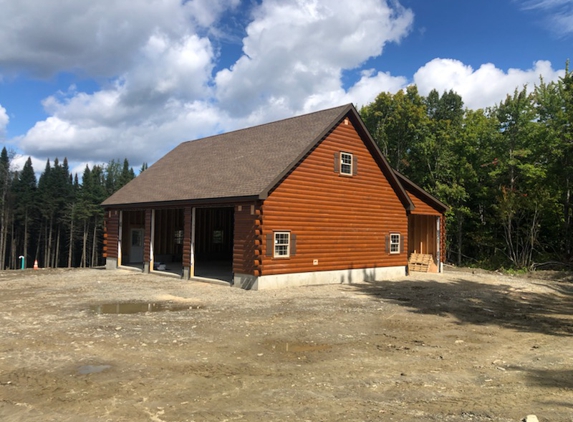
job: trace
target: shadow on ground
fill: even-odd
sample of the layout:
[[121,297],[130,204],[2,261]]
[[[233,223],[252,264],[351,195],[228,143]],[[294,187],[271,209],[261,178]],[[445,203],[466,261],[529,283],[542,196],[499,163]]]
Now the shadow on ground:
[[509,284],[487,284],[465,279],[461,273],[458,278],[449,282],[445,282],[428,279],[413,279],[394,281],[374,281],[362,284],[354,284],[353,288],[365,294],[406,307],[417,313],[454,317],[462,324],[492,324],[507,328],[525,332],[532,332],[558,336],[573,336],[573,285],[562,283],[552,283],[548,285],[552,291],[547,293],[536,293],[515,287]]
[[[556,388],[568,390],[573,390],[573,370],[561,370],[539,369],[533,369],[516,367],[514,368],[511,367],[507,370],[517,370],[526,372],[527,376],[528,384],[537,385],[535,386],[543,387]],[[569,406],[573,408],[573,403],[569,403]]]

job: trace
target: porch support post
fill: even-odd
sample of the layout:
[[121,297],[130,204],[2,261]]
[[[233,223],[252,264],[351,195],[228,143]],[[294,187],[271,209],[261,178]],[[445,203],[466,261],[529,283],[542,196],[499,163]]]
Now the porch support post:
[[150,273],[153,269],[154,253],[153,249],[155,226],[155,209],[146,209],[145,212],[145,223],[144,238],[144,242],[143,273]]
[[184,210],[184,229],[183,252],[183,279],[188,280],[194,276],[194,239],[195,229],[194,231],[195,223],[195,207],[186,207]]
[[150,250],[150,266],[149,270],[150,272],[154,270],[154,248],[155,226],[155,209],[151,210],[151,229]]
[[104,248],[106,260],[106,269],[112,270],[113,269],[117,269],[120,264],[121,266],[121,211],[115,210],[105,210],[105,223],[104,244]]
[[443,270],[441,255],[442,251],[441,250],[442,238],[441,221],[441,217],[437,217],[436,221],[437,225],[436,232],[437,233],[436,240],[437,245],[436,246],[436,259],[438,268],[438,272],[441,273]]
[[118,250],[117,252],[118,260],[117,265],[120,266],[122,265],[122,243],[123,223],[123,211],[119,211],[119,226],[118,239],[117,246]]
[[195,274],[195,252],[194,254],[195,246],[196,224],[196,207],[192,208],[191,228],[191,232],[190,255],[190,278],[193,278]]

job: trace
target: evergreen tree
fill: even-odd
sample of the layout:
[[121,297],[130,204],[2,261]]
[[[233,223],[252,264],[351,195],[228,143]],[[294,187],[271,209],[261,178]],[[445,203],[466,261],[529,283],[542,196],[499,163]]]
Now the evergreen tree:
[[32,266],[33,258],[29,251],[30,241],[30,234],[33,224],[36,219],[36,215],[39,210],[37,204],[37,179],[32,165],[32,161],[29,156],[22,170],[18,173],[13,186],[13,192],[15,200],[15,214],[17,222],[21,224],[22,232],[22,244],[21,253],[28,267]]
[[0,154],[0,269],[4,269],[6,265],[8,233],[8,229],[10,224],[10,188],[12,177],[10,170],[10,159],[7,151],[4,146]]
[[118,186],[117,190],[119,189],[128,183],[135,178],[135,174],[134,173],[133,168],[129,167],[129,163],[127,159],[128,158],[125,158],[123,164],[122,171],[120,177]]

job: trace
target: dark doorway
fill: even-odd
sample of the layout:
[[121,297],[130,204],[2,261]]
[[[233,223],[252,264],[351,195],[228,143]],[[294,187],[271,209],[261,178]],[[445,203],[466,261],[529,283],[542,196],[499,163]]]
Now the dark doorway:
[[195,276],[199,277],[220,279],[230,282],[232,281],[232,273],[234,229],[234,207],[225,207],[223,208],[196,208],[195,237]]

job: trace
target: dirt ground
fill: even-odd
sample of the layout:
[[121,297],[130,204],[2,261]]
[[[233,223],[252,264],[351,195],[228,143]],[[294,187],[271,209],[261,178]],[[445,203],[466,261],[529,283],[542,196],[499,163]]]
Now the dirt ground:
[[0,421],[288,421],[517,421],[533,413],[541,421],[573,421],[573,277],[555,273],[538,273],[529,277],[511,277],[493,273],[449,270],[443,275],[420,274],[395,280],[360,284],[305,287],[259,292],[119,270],[27,270],[0,272]]

